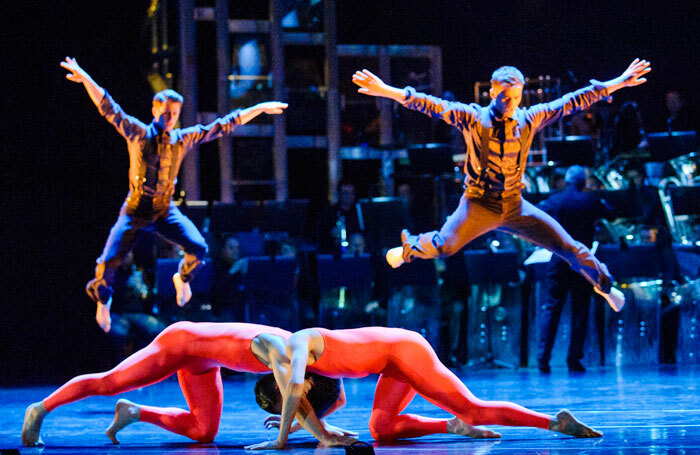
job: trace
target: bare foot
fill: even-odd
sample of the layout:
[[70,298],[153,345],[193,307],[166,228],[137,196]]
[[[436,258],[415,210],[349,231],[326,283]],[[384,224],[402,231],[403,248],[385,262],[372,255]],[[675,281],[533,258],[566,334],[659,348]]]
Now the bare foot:
[[44,444],[39,435],[41,426],[43,419],[48,413],[42,401],[29,405],[26,409],[21,435],[21,441],[24,446],[40,446]]
[[454,416],[453,418],[448,420],[447,425],[447,433],[456,434],[477,439],[483,439],[500,438],[501,434],[482,426],[473,426],[466,423]]
[[550,430],[573,436],[579,438],[585,438],[602,437],[603,433],[589,427],[576,419],[570,411],[563,409],[556,414],[556,420],[552,419],[550,422]]
[[107,303],[97,302],[96,320],[101,329],[106,333],[110,332],[111,326],[111,322],[110,309],[112,301],[111,296]]
[[135,422],[139,421],[140,417],[140,407],[134,403],[124,399],[119,399],[115,408],[115,414],[114,419],[106,431],[106,435],[109,437],[113,444],[120,444],[115,434],[128,425]]
[[176,292],[176,301],[178,306],[183,307],[189,302],[192,296],[192,292],[190,286],[188,282],[183,281],[179,273],[175,273],[172,278],[173,282]]

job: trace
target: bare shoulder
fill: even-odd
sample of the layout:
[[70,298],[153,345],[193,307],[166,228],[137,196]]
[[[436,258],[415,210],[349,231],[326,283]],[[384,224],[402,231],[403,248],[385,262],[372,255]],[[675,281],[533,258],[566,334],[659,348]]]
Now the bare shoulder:
[[266,333],[262,333],[257,336],[255,340],[259,343],[263,345],[268,349],[275,349],[281,352],[284,352],[285,343],[285,339],[278,335]]
[[321,333],[317,330],[312,328],[303,329],[296,332],[289,338],[290,342],[310,342],[315,339],[322,337]]

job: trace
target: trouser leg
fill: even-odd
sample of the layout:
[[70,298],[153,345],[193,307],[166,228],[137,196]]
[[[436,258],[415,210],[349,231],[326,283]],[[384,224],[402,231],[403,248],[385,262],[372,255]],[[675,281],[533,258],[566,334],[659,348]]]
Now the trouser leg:
[[571,237],[556,220],[524,199],[519,211],[507,217],[499,230],[515,234],[533,243],[549,250],[563,259],[570,265],[572,269],[583,276],[589,283],[598,288],[604,293],[609,293],[613,279],[606,266],[597,259],[586,246]]
[[193,223],[184,215],[180,211],[174,204],[172,204],[167,216],[156,221],[156,232],[169,241],[182,247],[185,253],[183,258],[180,263],[179,268],[180,277],[185,282],[191,281],[196,271],[203,263],[207,253],[208,247],[204,238]]
[[557,332],[561,314],[569,290],[567,278],[567,272],[570,271],[568,264],[557,257],[553,257],[548,266],[546,284],[547,288],[545,300],[541,303],[540,322],[540,334],[538,360],[539,364],[545,364],[549,363],[551,357],[551,353]]
[[591,298],[591,289],[587,282],[581,277],[571,273],[570,279],[571,299],[571,337],[567,361],[579,361],[584,357],[583,353],[588,324]]
[[86,284],[86,291],[89,297],[96,302],[107,303],[111,296],[113,291],[112,286],[115,280],[117,269],[123,260],[132,248],[138,239],[140,232],[148,223],[135,219],[129,215],[124,214],[120,214],[119,218],[111,229],[102,254],[97,260],[95,271],[95,277]]
[[500,222],[500,215],[489,210],[463,195],[457,208],[448,218],[439,231],[433,231],[416,235],[410,235],[403,243],[404,249],[403,258],[405,262],[411,262],[414,258],[427,259],[450,256],[454,254],[474,239],[497,227]]

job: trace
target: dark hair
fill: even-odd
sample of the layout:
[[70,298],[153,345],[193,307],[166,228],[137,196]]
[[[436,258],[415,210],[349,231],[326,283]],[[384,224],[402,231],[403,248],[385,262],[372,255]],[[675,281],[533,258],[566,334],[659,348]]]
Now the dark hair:
[[[311,380],[311,387],[306,396],[317,416],[321,417],[338,399],[342,382],[340,379],[336,379],[330,378],[313,373],[306,373],[305,380]],[[282,399],[281,394],[278,388],[273,374],[270,373],[263,376],[256,382],[255,389],[256,402],[264,410],[272,414],[281,414]]]

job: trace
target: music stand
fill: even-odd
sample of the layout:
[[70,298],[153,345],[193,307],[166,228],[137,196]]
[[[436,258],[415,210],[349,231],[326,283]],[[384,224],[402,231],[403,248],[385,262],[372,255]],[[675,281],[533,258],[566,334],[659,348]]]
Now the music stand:
[[545,148],[547,152],[547,161],[555,162],[562,166],[579,165],[591,167],[595,164],[595,148],[592,140],[590,136],[566,136],[562,138],[554,138],[545,140]]
[[293,199],[284,201],[265,201],[263,205],[261,221],[261,230],[264,232],[285,232],[294,238],[300,238],[304,237],[305,232],[309,215],[310,200],[306,199]]
[[344,254],[339,257],[329,255],[321,254],[317,256],[318,262],[318,281],[320,289],[325,289],[341,287],[370,287],[373,279],[371,260],[369,254],[361,254],[357,255],[349,254]]
[[700,215],[700,186],[683,186],[679,187],[669,187],[674,216],[687,215]]
[[677,157],[689,154],[696,151],[698,146],[697,136],[695,131],[684,131],[678,132],[648,133],[647,140],[651,157],[651,161],[658,162],[666,161]]
[[[248,269],[243,281],[245,293],[245,318],[247,322],[255,322],[278,325],[282,320],[274,321],[253,319],[251,312],[251,301],[255,302],[261,300],[266,304],[272,302],[291,301],[292,307],[291,321],[287,321],[287,328],[296,330],[299,326],[299,313],[296,303],[296,299],[292,299],[296,284],[297,257],[266,257],[247,257]],[[265,319],[264,312],[261,319]]]
[[[369,301],[373,279],[371,258],[370,254],[344,254],[339,256],[320,254],[317,258],[317,271],[318,283],[322,297],[319,303],[318,314],[319,324],[324,327],[334,328],[330,326],[341,328],[348,328],[348,326],[355,326],[363,320],[357,312],[361,310],[364,315],[364,307]],[[359,303],[356,299],[350,301],[363,304],[363,309],[339,306],[331,308],[327,312],[323,296],[332,290],[337,290],[341,288],[351,289],[351,295],[367,297],[359,297]]]
[[231,204],[215,201],[211,207],[211,213],[210,232],[214,233],[229,232],[251,231],[260,226],[262,217],[263,210],[262,205],[256,202],[246,201]]
[[379,198],[365,199],[358,201],[358,214],[361,226],[364,232],[367,245],[367,250],[371,252],[378,252],[385,248],[390,248],[400,244],[400,235],[403,228],[409,227],[410,220],[410,216],[408,204],[403,198],[397,198],[381,197]]
[[[482,285],[493,284],[505,284],[519,282],[519,264],[517,251],[508,250],[493,252],[489,250],[464,250],[464,256],[468,280],[470,284]],[[516,366],[495,358],[492,343],[492,308],[489,304],[486,308],[487,344],[487,351],[484,360],[474,365],[475,367],[492,366],[512,369],[516,369]]]
[[407,148],[409,160],[409,169],[412,175],[423,175],[427,174],[435,176],[446,175],[453,175],[455,164],[452,158],[453,150],[450,144],[430,143],[410,146]]

